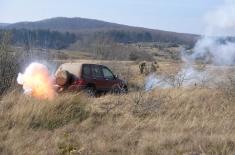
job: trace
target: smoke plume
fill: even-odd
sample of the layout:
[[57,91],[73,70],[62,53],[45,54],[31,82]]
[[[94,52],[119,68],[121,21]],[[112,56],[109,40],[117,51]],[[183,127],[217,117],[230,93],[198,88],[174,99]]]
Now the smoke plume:
[[223,5],[220,6],[214,10],[211,11],[206,14],[205,19],[206,24],[205,29],[205,33],[203,37],[197,42],[194,48],[194,53],[191,57],[195,60],[198,59],[202,59],[207,63],[211,63],[217,65],[234,65],[235,63],[235,38],[230,36],[235,36],[235,1],[233,0],[225,0]]
[[233,0],[224,0],[224,4],[223,4],[215,9],[213,10],[212,10],[206,14],[204,19],[205,19],[206,26],[205,27],[205,35],[208,36],[234,36],[235,34],[235,1]]
[[231,37],[235,35],[235,0],[224,0],[224,4],[209,12],[205,16],[205,31],[200,40],[198,40],[193,49],[193,54],[189,55],[186,55],[184,49],[182,52],[182,60],[184,64],[181,70],[172,78],[171,76],[170,78],[162,76],[152,75],[148,76],[146,80],[145,87],[146,90],[150,90],[158,86],[162,88],[179,85],[186,86],[199,83],[207,80],[212,79],[212,75],[211,75],[206,67],[202,70],[195,69],[195,66],[196,62],[207,64],[217,65],[224,66],[230,66],[235,65],[235,37]]
[[197,42],[195,47],[194,48],[194,52],[192,55],[192,59],[195,60],[203,60],[205,64],[206,63],[211,63],[215,65],[234,65],[235,63],[235,43],[225,39],[216,37],[217,38],[204,37]]

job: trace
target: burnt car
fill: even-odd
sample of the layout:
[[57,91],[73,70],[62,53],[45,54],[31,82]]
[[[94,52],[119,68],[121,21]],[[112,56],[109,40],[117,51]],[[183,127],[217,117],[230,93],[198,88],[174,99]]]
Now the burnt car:
[[65,63],[60,66],[56,72],[55,77],[55,82],[58,87],[59,92],[68,90],[69,91],[85,91],[90,94],[94,95],[100,92],[125,93],[129,92],[128,91],[128,87],[125,81],[118,78],[118,76],[114,75],[112,71],[107,67],[103,65],[96,64],[82,63]]

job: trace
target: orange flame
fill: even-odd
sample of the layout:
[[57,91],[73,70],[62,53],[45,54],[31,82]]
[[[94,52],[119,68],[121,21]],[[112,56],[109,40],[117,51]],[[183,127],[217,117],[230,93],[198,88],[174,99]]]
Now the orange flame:
[[44,65],[39,63],[31,63],[26,69],[24,73],[24,74],[19,73],[17,80],[17,82],[21,85],[23,85],[23,88],[25,92],[25,94],[30,95],[39,99],[48,99],[52,100],[54,98],[55,94],[55,92],[53,88],[53,79],[49,72],[48,68]]

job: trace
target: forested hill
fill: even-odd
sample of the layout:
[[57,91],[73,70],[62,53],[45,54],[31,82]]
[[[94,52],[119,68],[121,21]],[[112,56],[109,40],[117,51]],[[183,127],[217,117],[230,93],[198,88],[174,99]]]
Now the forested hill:
[[28,29],[46,29],[62,31],[71,31],[75,32],[87,30],[99,30],[114,29],[127,27],[127,26],[111,23],[97,20],[81,18],[71,18],[59,17],[55,17],[57,18],[52,18],[34,22],[20,22],[8,25],[6,28],[8,28],[13,29],[11,28],[19,29],[23,29],[21,28]]
[[75,39],[82,39],[85,37],[89,36],[90,39],[102,37],[107,37],[117,42],[125,43],[136,42],[165,42],[181,44],[190,45],[192,46],[198,38],[199,36],[191,34],[187,34],[172,32],[142,28],[118,24],[102,21],[90,19],[80,18],[72,18],[59,17],[53,18],[34,22],[21,22],[2,26],[2,29],[13,30],[15,31],[23,29],[30,30],[30,32],[41,30],[57,31],[62,33],[67,32],[75,34],[78,37]]

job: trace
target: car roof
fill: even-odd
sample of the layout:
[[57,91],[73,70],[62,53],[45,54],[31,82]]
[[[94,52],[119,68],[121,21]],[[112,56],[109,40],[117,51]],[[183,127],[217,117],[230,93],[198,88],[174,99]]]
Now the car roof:
[[59,71],[64,70],[66,70],[75,75],[79,77],[81,76],[82,68],[83,65],[95,65],[99,66],[106,67],[106,66],[98,64],[92,63],[81,63],[78,62],[74,63],[65,63],[60,65],[56,72],[56,75]]
[[63,63],[65,64],[61,64],[58,69],[57,68],[56,74],[60,71],[64,70],[68,71],[73,74],[79,77],[80,77],[81,67],[83,64],[84,63]]
[[83,63],[75,62],[77,63],[71,62],[73,63],[64,63],[59,66],[62,66],[67,68],[68,67],[81,67],[83,65],[94,65],[106,67],[107,66],[99,64],[93,63],[87,63],[81,62]]

